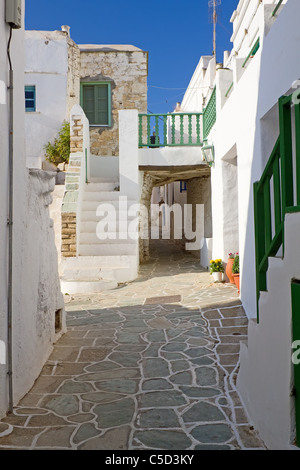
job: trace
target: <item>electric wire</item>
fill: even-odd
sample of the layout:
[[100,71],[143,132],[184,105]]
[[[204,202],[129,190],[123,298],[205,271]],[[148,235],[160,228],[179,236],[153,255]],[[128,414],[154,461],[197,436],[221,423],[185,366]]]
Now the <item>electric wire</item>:
[[12,63],[10,53],[10,48],[12,37],[12,29],[13,29],[10,25],[10,32],[7,48],[7,53],[9,64],[10,70],[12,70]]

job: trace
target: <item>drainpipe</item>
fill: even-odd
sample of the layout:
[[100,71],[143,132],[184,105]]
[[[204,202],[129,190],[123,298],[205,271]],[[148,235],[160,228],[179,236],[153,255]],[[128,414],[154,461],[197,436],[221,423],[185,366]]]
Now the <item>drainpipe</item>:
[[12,290],[13,286],[13,129],[13,72],[10,54],[10,47],[12,36],[12,27],[10,27],[10,33],[7,50],[9,65],[9,84],[8,88],[9,92],[9,186],[8,217],[7,221],[9,234],[8,263],[8,302],[7,325],[7,352],[8,368],[7,375],[8,373],[9,391],[8,389],[9,397],[9,413],[13,412],[13,376],[12,369],[13,371],[12,362],[12,306],[13,294]]

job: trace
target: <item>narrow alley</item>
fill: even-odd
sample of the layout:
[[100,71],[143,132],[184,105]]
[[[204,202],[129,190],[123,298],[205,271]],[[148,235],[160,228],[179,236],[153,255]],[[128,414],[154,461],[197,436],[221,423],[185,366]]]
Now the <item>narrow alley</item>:
[[236,380],[239,364],[239,342],[247,339],[247,320],[239,299],[236,287],[228,283],[214,284],[208,272],[202,268],[193,256],[167,241],[152,241],[151,260],[142,266],[137,280],[101,294],[65,296],[68,331],[58,342],[30,392],[25,396],[11,414],[0,422],[0,449],[133,450],[155,449],[168,450],[226,450],[265,449],[263,444],[248,421],[236,390]]

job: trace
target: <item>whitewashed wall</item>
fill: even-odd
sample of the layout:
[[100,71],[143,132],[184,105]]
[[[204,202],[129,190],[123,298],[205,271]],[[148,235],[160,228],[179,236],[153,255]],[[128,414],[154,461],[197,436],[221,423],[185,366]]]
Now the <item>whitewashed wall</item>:
[[69,118],[67,104],[68,45],[66,35],[61,32],[31,31],[25,31],[25,85],[36,85],[36,112],[32,112],[26,113],[25,127],[26,135],[26,152],[27,166],[33,168],[41,168],[45,153],[44,146],[49,141],[53,141],[59,131],[64,120]]
[[[55,327],[55,312],[59,309],[63,309],[63,301],[58,283],[57,266],[57,255],[54,243],[54,234],[49,217],[48,206],[51,200],[51,191],[53,187],[53,175],[27,173],[24,146],[24,122],[25,118],[24,103],[24,29],[13,31],[11,52],[14,75],[14,148],[14,201],[13,250],[13,369],[14,403],[16,404],[30,388],[40,372],[42,366],[49,353],[56,338]],[[9,28],[4,21],[4,0],[0,0],[0,91],[0,152],[2,156],[0,179],[0,277],[2,281],[0,285],[0,340],[7,350],[7,294],[8,240],[7,218],[8,194],[8,129],[9,115],[7,86],[8,79],[7,43],[9,35]],[[5,415],[8,407],[8,386],[7,365],[0,362],[0,416]],[[62,332],[64,328],[64,315],[62,311]]]
[[[244,345],[241,355],[241,364],[238,385],[249,414],[264,440],[271,449],[289,449],[293,440],[295,415],[293,400],[290,396],[293,379],[291,356],[291,277],[299,278],[299,254],[297,234],[300,226],[299,214],[286,215],[285,232],[285,252],[284,259],[271,259],[267,280],[268,292],[261,294],[260,309],[260,321],[258,326],[255,321],[251,322],[249,330],[248,348]],[[300,9],[299,0],[289,0],[285,5],[265,40],[261,59],[259,92],[258,97],[258,122],[260,126],[256,136],[255,147],[261,156],[261,168],[256,167],[255,172],[258,179],[270,153],[271,143],[269,139],[278,134],[278,122],[277,101],[280,96],[291,91],[290,86],[300,75],[300,58],[297,52],[300,37],[297,19]],[[252,254],[247,248],[245,259],[247,263]]]

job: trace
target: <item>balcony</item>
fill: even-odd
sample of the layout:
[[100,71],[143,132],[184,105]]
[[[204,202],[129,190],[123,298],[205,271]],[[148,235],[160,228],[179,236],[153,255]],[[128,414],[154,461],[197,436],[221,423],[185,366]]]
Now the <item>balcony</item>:
[[202,112],[194,113],[180,113],[156,114],[139,114],[139,148],[181,147],[202,147],[207,140],[210,132],[216,121],[216,88],[214,88],[207,105]]

